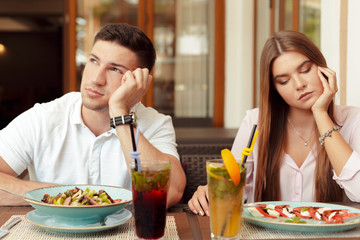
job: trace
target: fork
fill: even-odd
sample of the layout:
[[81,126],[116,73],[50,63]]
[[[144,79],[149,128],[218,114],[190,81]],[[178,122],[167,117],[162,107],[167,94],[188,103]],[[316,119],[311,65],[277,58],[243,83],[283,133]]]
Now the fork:
[[29,200],[41,203],[43,203],[42,201],[29,197],[27,197],[23,195],[17,193],[7,189],[0,187],[0,190],[4,191],[13,195],[23,198],[25,200]]
[[0,228],[0,239],[8,234],[10,229],[19,222],[21,221],[21,218],[17,218],[15,219],[9,223]]

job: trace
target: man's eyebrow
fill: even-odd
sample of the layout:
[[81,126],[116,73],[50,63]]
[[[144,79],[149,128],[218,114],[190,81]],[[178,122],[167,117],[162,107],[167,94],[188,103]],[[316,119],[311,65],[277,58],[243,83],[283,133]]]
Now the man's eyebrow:
[[[305,60],[305,61],[301,63],[297,68],[296,66],[296,70],[298,70],[302,68],[305,64],[311,62],[310,60]],[[284,76],[286,76],[289,74],[281,74],[274,76],[273,81],[276,81],[276,79]]]
[[[116,63],[112,62],[109,64],[116,67],[120,67],[123,68],[127,70],[129,70],[127,67],[121,64]],[[94,54],[92,53],[90,53],[90,56],[94,57],[95,59],[100,60],[100,58]]]
[[96,54],[90,53],[90,57],[91,56],[95,58],[98,59],[100,58],[95,55]]
[[129,70],[127,67],[121,64],[113,63],[114,62],[110,63],[112,66],[124,68],[125,70]]

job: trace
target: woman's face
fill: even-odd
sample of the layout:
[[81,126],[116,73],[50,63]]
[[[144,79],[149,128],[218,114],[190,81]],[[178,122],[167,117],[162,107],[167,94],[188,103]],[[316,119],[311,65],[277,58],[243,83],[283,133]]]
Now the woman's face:
[[312,62],[303,54],[293,51],[285,52],[274,60],[272,68],[273,79],[273,83],[277,91],[287,104],[291,107],[307,110],[310,109],[315,102],[323,92],[323,86],[317,73],[317,65]]

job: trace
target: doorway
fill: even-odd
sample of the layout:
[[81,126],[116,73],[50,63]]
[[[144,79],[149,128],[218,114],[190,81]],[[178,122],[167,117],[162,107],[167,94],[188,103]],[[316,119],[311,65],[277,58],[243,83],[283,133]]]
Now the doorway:
[[[63,93],[63,30],[63,8],[62,4],[53,4],[51,9],[47,8],[47,4],[39,4],[45,1],[31,1],[32,6],[26,10],[27,1],[16,0],[11,2],[2,3],[0,14],[0,43],[3,50],[0,54],[0,67],[1,71],[0,78],[0,129],[4,128],[7,124],[17,116],[37,103],[47,102],[61,96]],[[24,9],[20,7],[17,6],[24,6]]]

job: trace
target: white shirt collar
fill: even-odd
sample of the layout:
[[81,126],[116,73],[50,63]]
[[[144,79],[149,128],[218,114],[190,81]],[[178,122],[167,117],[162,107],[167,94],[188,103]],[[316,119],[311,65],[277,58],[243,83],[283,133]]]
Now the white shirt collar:
[[82,119],[81,113],[82,101],[81,94],[80,92],[78,100],[76,101],[71,113],[71,123],[73,124],[77,124],[84,125],[84,123]]

